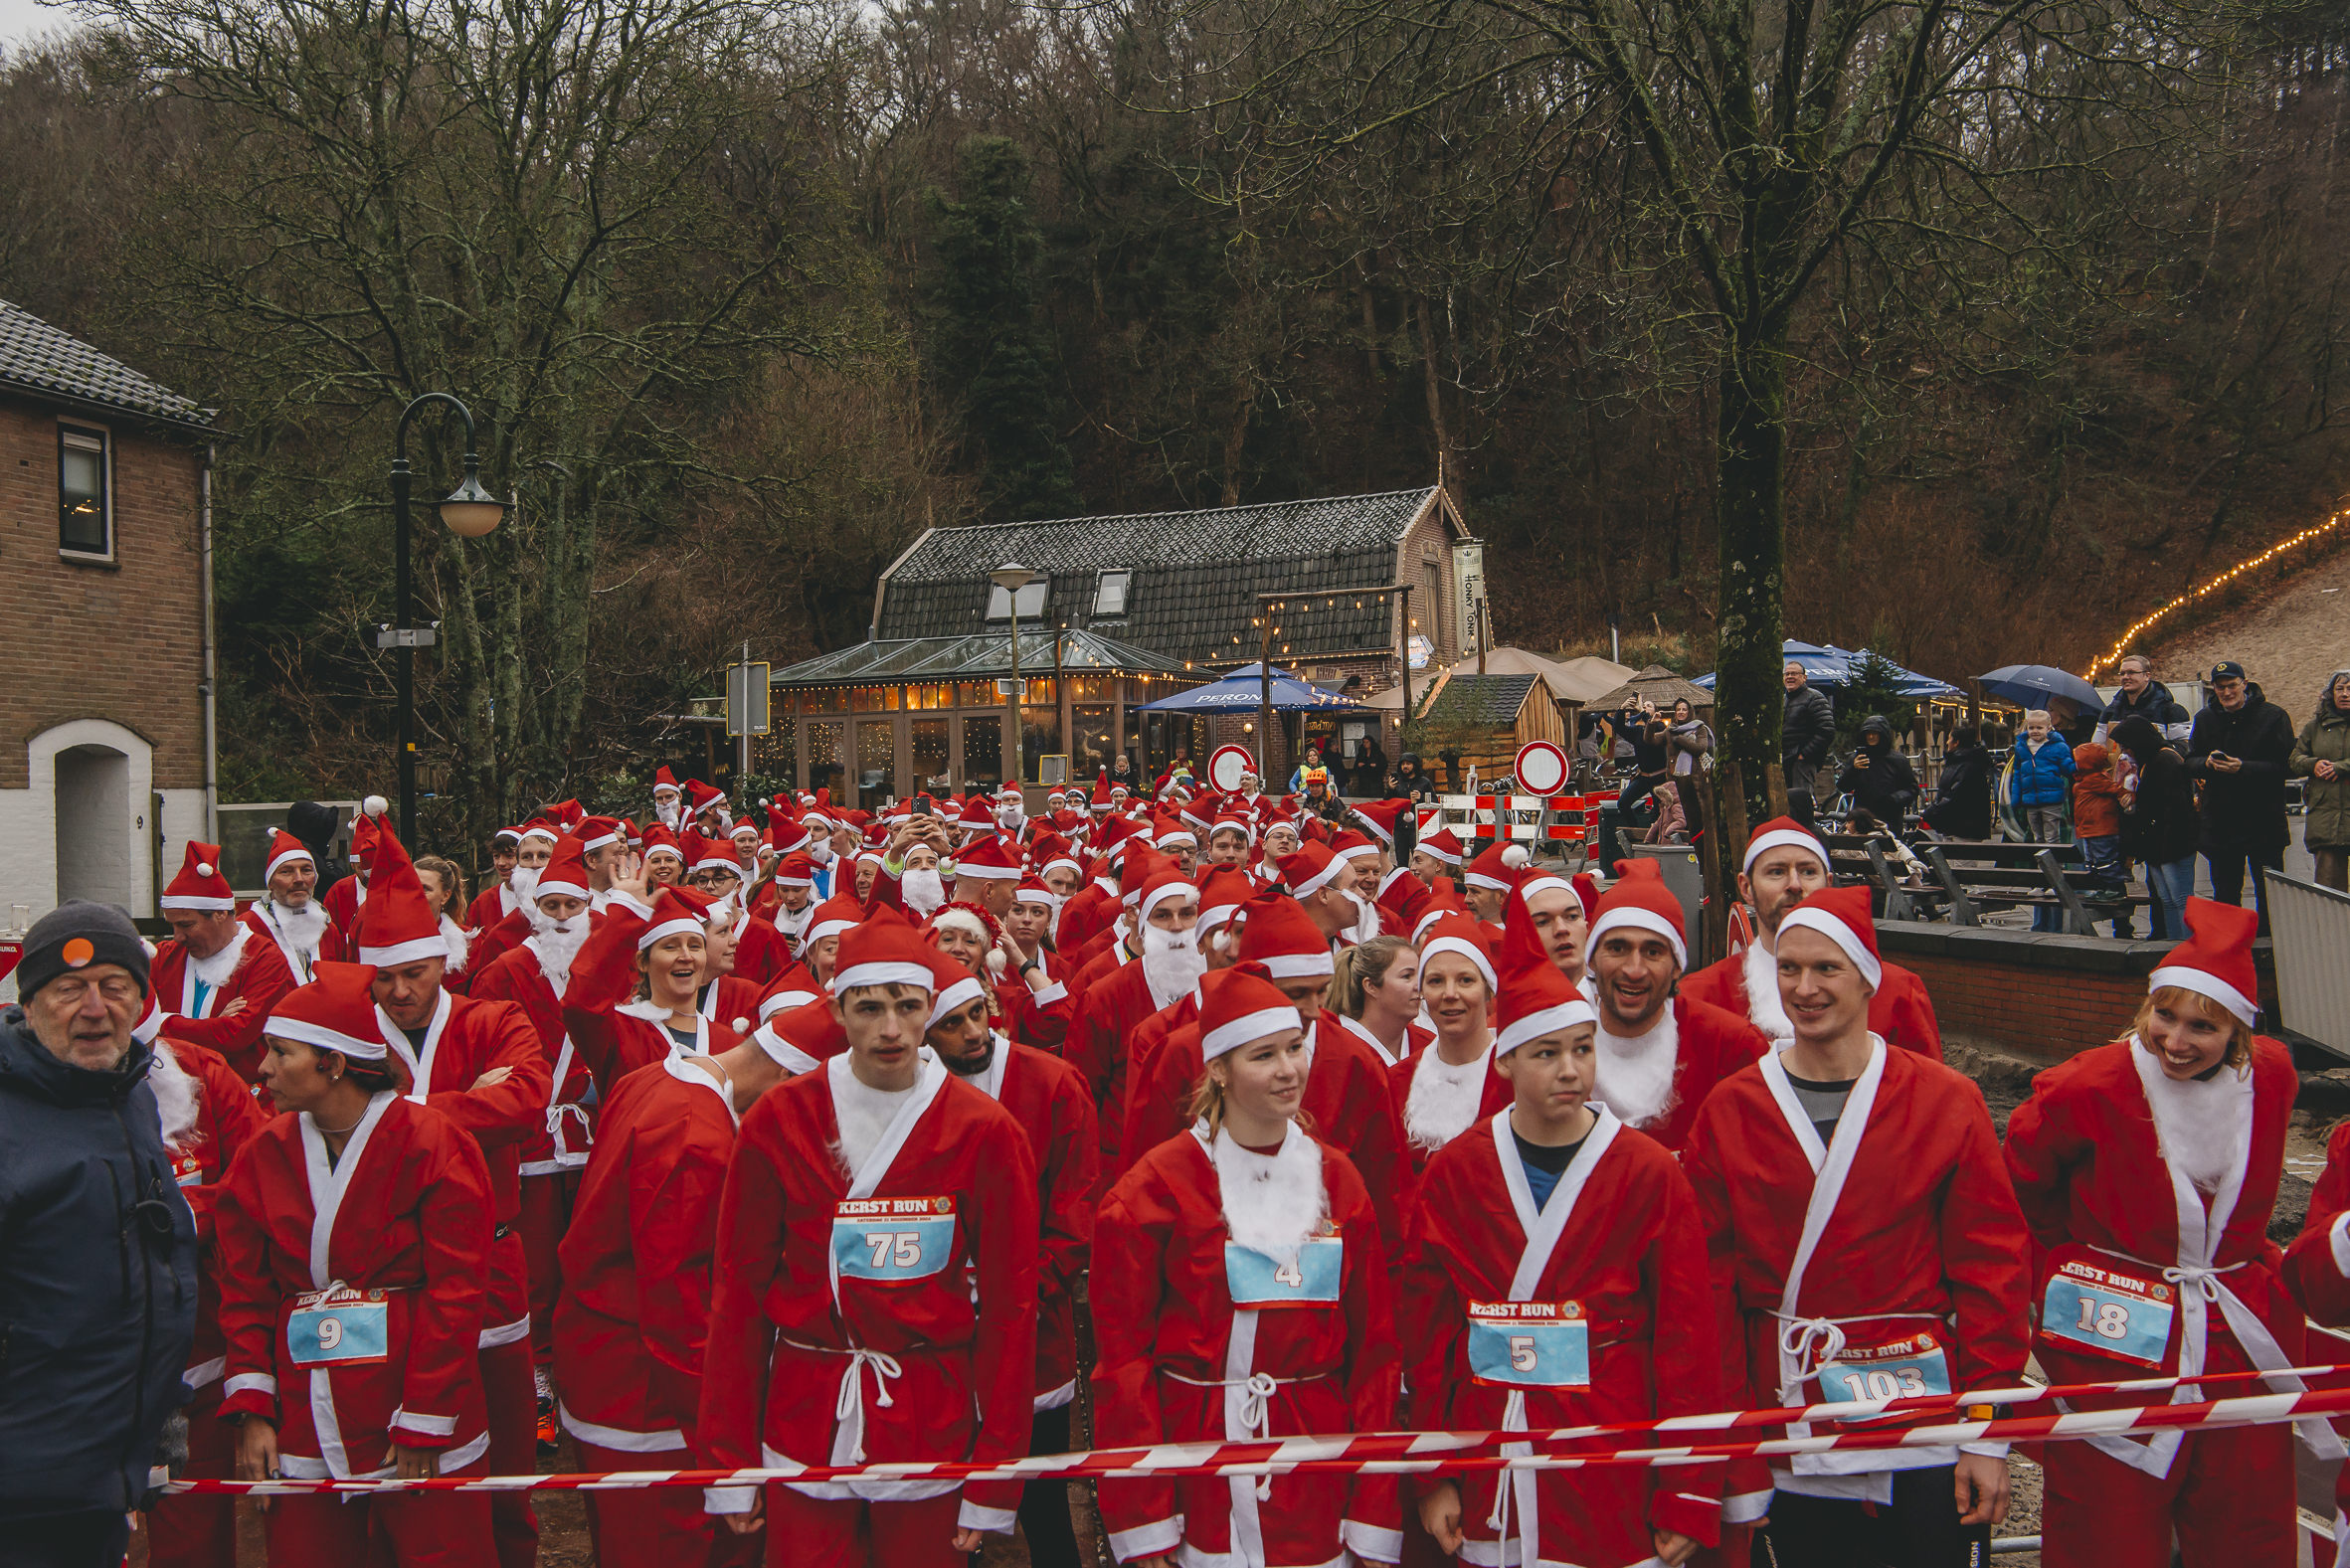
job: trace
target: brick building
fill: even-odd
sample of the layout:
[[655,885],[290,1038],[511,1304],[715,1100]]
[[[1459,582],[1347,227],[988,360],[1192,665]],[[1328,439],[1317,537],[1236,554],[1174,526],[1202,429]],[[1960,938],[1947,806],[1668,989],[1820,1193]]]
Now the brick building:
[[160,884],[187,838],[206,835],[210,752],[206,700],[208,471],[214,429],[209,412],[9,302],[0,301],[0,557],[7,585],[6,633],[0,640],[0,925],[19,904],[35,918],[65,898],[92,898],[153,918]]

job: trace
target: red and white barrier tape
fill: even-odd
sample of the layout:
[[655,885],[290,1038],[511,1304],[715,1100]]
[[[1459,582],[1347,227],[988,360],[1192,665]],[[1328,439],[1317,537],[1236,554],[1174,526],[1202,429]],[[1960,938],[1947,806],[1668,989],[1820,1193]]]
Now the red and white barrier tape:
[[[1676,1466],[1847,1450],[1882,1450],[1991,1442],[2056,1441],[2180,1429],[2217,1429],[2350,1415],[2350,1388],[2301,1393],[2267,1393],[2217,1400],[1836,1433],[1813,1437],[1513,1456],[1474,1452],[1511,1443],[1540,1447],[1669,1432],[1716,1432],[1804,1421],[1848,1422],[1976,1404],[2011,1404],[2177,1387],[2181,1378],[2159,1378],[2113,1383],[1974,1391],[1959,1396],[1781,1408],[1536,1432],[1380,1433],[1099,1450],[998,1463],[935,1462],[725,1470],[633,1471],[562,1475],[389,1480],[172,1481],[167,1491],[281,1494],[415,1490],[487,1491],[754,1485],[774,1481],[944,1480],[1008,1481],[1055,1478],[1158,1479],[1180,1475],[1231,1477],[1320,1473],[1406,1474],[1564,1470],[1597,1466]],[[2197,1384],[2223,1384],[2287,1373],[2204,1375]],[[2303,1378],[2350,1372],[2350,1365],[2292,1369]]]

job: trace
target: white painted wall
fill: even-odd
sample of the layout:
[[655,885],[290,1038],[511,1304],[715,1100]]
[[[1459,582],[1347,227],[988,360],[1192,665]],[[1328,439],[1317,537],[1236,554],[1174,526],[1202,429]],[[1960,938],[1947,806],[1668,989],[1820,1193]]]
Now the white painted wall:
[[[87,888],[92,879],[120,890],[133,917],[152,917],[155,907],[153,768],[150,747],[134,732],[105,720],[78,719],[41,733],[28,742],[29,788],[0,790],[0,928],[14,924],[12,907],[24,904],[33,920],[58,904],[61,872]],[[199,787],[163,792],[164,879],[177,869],[187,840],[203,832],[203,793]],[[76,852],[60,866],[61,776],[68,792],[62,813]]]

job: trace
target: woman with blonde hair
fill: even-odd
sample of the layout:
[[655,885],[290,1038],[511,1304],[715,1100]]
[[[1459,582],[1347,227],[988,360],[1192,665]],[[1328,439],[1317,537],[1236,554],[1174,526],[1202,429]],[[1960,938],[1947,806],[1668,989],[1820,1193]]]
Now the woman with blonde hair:
[[1434,1036],[1433,1031],[1417,1022],[1421,1008],[1419,984],[1420,954],[1405,937],[1380,934],[1335,956],[1331,1000],[1341,1025],[1367,1043],[1390,1069],[1424,1047]]
[[[1247,960],[1204,976],[1195,1126],[1149,1150],[1111,1189],[1097,1216],[1090,1290],[1098,1358],[1092,1375],[1097,1442],[1122,1447],[1390,1429],[1397,1385],[1392,1292],[1377,1219],[1362,1180],[1348,1157],[1298,1125],[1307,1072],[1306,1023],[1260,961]],[[1398,1502],[1392,1478],[1319,1475],[1103,1481],[1099,1496],[1115,1558],[1156,1568],[1182,1562],[1318,1566],[1355,1558],[1392,1563],[1400,1546]]]
[[1495,1036],[1491,1020],[1499,985],[1484,927],[1465,914],[1443,916],[1430,926],[1420,950],[1419,995],[1434,1029],[1431,1045],[1396,1064],[1389,1074],[1390,1094],[1403,1127],[1416,1177],[1432,1153],[1508,1102],[1507,1085],[1492,1068]]
[[[2155,968],[2133,1027],[2119,1039],[2043,1072],[2006,1131],[2006,1163],[2038,1246],[2036,1354],[2054,1384],[2285,1369],[2303,1362],[2303,1313],[2287,1292],[2266,1237],[2298,1082],[2287,1048],[2257,1033],[2256,912],[2194,898],[2185,907],[2190,936]],[[2185,1567],[2291,1560],[2295,1525],[2293,1438],[2283,1425],[2051,1443],[2044,1460],[2043,1560],[2054,1568],[2167,1568],[2175,1532]],[[2342,1451],[2324,1422],[2303,1423],[2304,1441],[2337,1459]],[[2139,1403],[2143,1395],[2081,1400],[2085,1409]],[[2184,1403],[2205,1397],[2188,1381],[2171,1396]],[[2275,1392],[2301,1388],[2297,1378],[2267,1379]],[[2259,1383],[2225,1392],[2259,1393]]]

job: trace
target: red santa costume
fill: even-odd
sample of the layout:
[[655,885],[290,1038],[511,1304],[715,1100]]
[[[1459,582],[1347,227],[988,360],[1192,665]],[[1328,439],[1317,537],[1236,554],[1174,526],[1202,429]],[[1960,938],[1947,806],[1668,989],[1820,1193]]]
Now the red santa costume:
[[[1721,1408],[1719,1309],[1708,1274],[1705,1227],[1689,1185],[1666,1150],[1595,1102],[1591,1131],[1568,1150],[1549,1150],[1519,1138],[1510,1106],[1484,1118],[1433,1155],[1419,1185],[1399,1288],[1407,1386],[1414,1391],[1407,1426],[1425,1430],[1524,1430],[1701,1414]],[[1570,1563],[1612,1568],[1655,1562],[1651,1526],[1716,1544],[1720,1512],[1718,1468],[1635,1469],[1596,1467],[1580,1471],[1452,1477],[1461,1491],[1464,1564]],[[1536,943],[1512,950],[1501,993],[1497,1055],[1596,1020],[1594,1011]]]
[[[257,936],[252,926],[236,921],[231,938],[211,956],[197,959],[179,939],[159,942],[151,966],[149,994],[165,1014],[160,1027],[164,1034],[215,1050],[249,1083],[258,1081],[264,1026],[273,1004],[294,988],[294,976],[274,943]],[[221,870],[219,845],[188,842],[183,863],[158,902],[163,910],[233,913],[236,900]],[[246,1005],[232,1016],[229,1009],[240,1000]]]
[[[191,1479],[228,1479],[234,1476],[236,1441],[233,1428],[218,1418],[225,1376],[226,1348],[219,1321],[220,1264],[213,1212],[221,1183],[242,1149],[269,1125],[270,1117],[255,1100],[251,1087],[216,1053],[198,1045],[157,1037],[162,1015],[150,996],[149,1011],[133,1033],[154,1050],[148,1081],[154,1093],[164,1144],[173,1157],[176,1180],[193,1213],[200,1247],[196,1330],[185,1379],[194,1396],[186,1408],[188,1459],[180,1474]],[[175,1494],[163,1496],[149,1513],[148,1561],[157,1568],[236,1568],[236,1533],[233,1496]]]
[[1151,915],[1163,902],[1197,902],[1200,892],[1170,860],[1154,856],[1155,868],[1138,893],[1135,917],[1142,958],[1110,972],[1082,993],[1065,1047],[1066,1060],[1087,1080],[1098,1110],[1101,1168],[1117,1168],[1127,1095],[1130,1036],[1141,1023],[1190,992],[1206,968],[1191,932],[1174,933],[1150,926]]
[[[1010,1460],[1026,1453],[1032,1399],[1039,1223],[1035,1166],[1025,1132],[1007,1112],[922,1054],[910,1089],[881,1091],[858,1079],[853,1050],[770,1093],[745,1117],[721,1203],[714,1305],[695,1447],[711,1468],[935,1460]],[[963,1568],[952,1541],[957,1528],[1010,1531],[1018,1483],[942,1481],[772,1483],[765,1488],[771,1560],[835,1568],[861,1563]],[[878,914],[842,939],[835,995],[883,985],[931,990],[930,951],[894,913]],[[742,1487],[709,1496],[711,1511],[748,1511],[755,1496]]]
[[[561,1249],[564,1290],[555,1311],[556,1380],[561,1389],[560,1417],[587,1470],[615,1471],[685,1465],[700,1397],[720,1197],[739,1123],[731,1095],[707,1070],[678,1057],[626,1076],[604,1103],[600,1131]],[[686,1568],[732,1568],[759,1561],[765,1546],[757,1534],[738,1536],[704,1512],[698,1493],[676,1487],[587,1494],[588,1522],[599,1562],[612,1565],[653,1564],[682,1549]],[[754,1038],[789,1072],[806,1071],[807,1058],[783,1051],[764,1030]]]
[[[1764,1035],[1743,1017],[1680,994],[1668,997],[1645,1033],[1628,1039],[1614,1034],[1603,997],[1597,1008],[1598,1097],[1626,1123],[1675,1152],[1686,1142],[1700,1107],[1716,1085],[1761,1057],[1770,1047]],[[1585,948],[1594,961],[1608,933],[1647,934],[1665,939],[1678,966],[1687,966],[1687,949],[1680,900],[1665,885],[1652,859],[1623,862],[1623,877],[1599,900]],[[1511,914],[1515,918],[1524,905],[1521,898]]]
[[[2325,1165],[2312,1193],[2301,1232],[2285,1254],[2280,1278],[2315,1325],[2333,1329],[2350,1328],[2350,1120],[2337,1125],[2328,1138]],[[2338,1568],[2350,1568],[2350,1466],[2345,1466],[2336,1476],[2335,1551],[2329,1560]]]
[[329,935],[322,940],[320,957],[342,962],[355,951],[357,914],[367,898],[375,841],[382,828],[382,818],[362,812],[352,823],[351,843],[347,858],[352,874],[334,881],[318,898],[329,919]]
[[[1872,1396],[1871,1389],[1946,1392],[2015,1384],[2029,1354],[2029,1240],[1980,1091],[1969,1080],[1915,1053],[1892,1050],[1873,1034],[1868,1065],[1843,1098],[1826,1139],[1799,1094],[1845,1090],[1844,1085],[1799,1086],[1775,1050],[1718,1085],[1701,1107],[1681,1157],[1708,1224],[1717,1285],[1740,1331],[1725,1348],[1732,1398],[1753,1407]],[[1808,1454],[1768,1473],[1779,1493],[1884,1506],[1894,1500],[1896,1472],[1954,1465],[1957,1448]],[[1866,887],[1817,891],[1786,918],[1835,942],[1866,981],[1882,974]],[[1725,1502],[1724,1522],[1747,1523],[1769,1510],[1771,1493],[1748,1482]],[[1966,1453],[2004,1456],[2004,1443],[1966,1446]],[[1933,1506],[1949,1508],[1951,1492],[1942,1488]]]
[[579,953],[563,1002],[564,1024],[602,1097],[631,1072],[681,1054],[713,1055],[733,1047],[742,1038],[734,1030],[696,1015],[690,1040],[666,1011],[649,1001],[633,1000],[639,976],[637,957],[671,934],[702,933],[701,900],[689,890],[663,888],[649,905],[617,890],[602,922]]
[[[256,1135],[231,1170],[214,1208],[227,1372],[220,1414],[226,1421],[255,1416],[276,1424],[280,1472],[295,1479],[378,1479],[396,1473],[392,1445],[439,1451],[442,1475],[486,1475],[489,1441],[477,1361],[492,1224],[488,1174],[477,1142],[438,1110],[387,1090],[375,1094],[336,1160],[311,1115],[280,1116]],[[444,1493],[381,1498],[300,1495],[274,1498],[264,1521],[273,1562],[314,1564],[391,1560],[405,1568],[485,1568],[494,1561],[487,1496]],[[268,1021],[270,1033],[360,1062],[384,1064],[388,1038],[370,994],[373,967],[327,962],[318,979],[283,998]]]
[[[320,948],[329,923],[319,899],[310,899],[299,909],[284,907],[268,891],[246,908],[239,918],[257,935],[276,946],[296,983],[306,983],[321,953]],[[301,841],[280,829],[274,833],[265,871],[265,889],[280,870],[296,862],[315,866],[315,858]]]
[[538,898],[589,898],[588,878],[578,840],[567,836],[533,887],[532,936],[478,972],[467,994],[477,1000],[510,1002],[528,1016],[547,1068],[549,1089],[540,1127],[516,1149],[520,1182],[517,1223],[528,1281],[534,1365],[545,1368],[553,1358],[553,1311],[562,1288],[558,1244],[566,1231],[594,1132],[593,1082],[562,1020],[561,1004],[574,962],[591,933],[592,913],[585,908],[559,922],[537,904]]
[[[1389,1098],[1406,1139],[1415,1179],[1434,1152],[1510,1104],[1509,1085],[1493,1069],[1497,1038],[1488,1024],[1484,1049],[1472,1060],[1458,1064],[1444,1059],[1440,1042],[1401,1060],[1387,1071]],[[1433,958],[1449,954],[1467,958],[1484,978],[1489,998],[1499,996],[1498,974],[1485,927],[1464,914],[1446,914],[1431,926],[1418,947],[1423,970]]]
[[[476,974],[482,972],[505,953],[523,944],[535,931],[533,919],[537,885],[552,864],[552,858],[545,866],[527,868],[518,866],[508,879],[509,889],[516,895],[514,904],[496,923],[477,931],[468,951],[468,963]],[[544,818],[535,818],[523,826],[517,843],[526,847],[533,839],[548,843],[551,855],[559,853],[570,836]],[[584,872],[578,880],[585,885]]]
[[[2035,1238],[2040,1330],[2034,1350],[2053,1383],[2280,1369],[2303,1363],[2303,1318],[2266,1240],[2298,1079],[2285,1046],[2254,1036],[2249,1061],[2182,1082],[2168,1078],[2154,1048],[2133,1034],[2045,1070],[2007,1128],[2006,1162]],[[2283,1425],[2049,1444],[2044,1457],[2043,1560],[2055,1567],[2167,1568],[2174,1529],[2187,1565],[2291,1561],[2296,1533],[2291,1439]],[[2216,1001],[2249,1032],[2259,1023],[2254,911],[2190,898],[2185,915],[2191,935],[2152,971],[2148,988],[2159,997],[2174,988]],[[2323,1420],[2300,1427],[2321,1459],[2341,1460],[2343,1448]],[[2081,1401],[2085,1408],[2142,1403],[2144,1395]],[[2190,1381],[2173,1392],[2174,1403],[2206,1398]],[[2299,1378],[2269,1379],[2272,1391],[2301,1390]]]
[[[466,930],[476,935],[487,931],[520,907],[520,900],[513,888],[510,877],[502,877],[477,891],[466,912],[463,923]],[[518,850],[522,831],[520,827],[501,827],[493,834],[491,840],[493,855],[499,846],[510,844]]]
[[[1779,1000],[1775,982],[1776,960],[1767,936],[1759,936],[1753,944],[1682,979],[1678,994],[1750,1019],[1766,1038],[1783,1045],[1793,1037],[1792,1027]],[[1932,1002],[1921,977],[1906,968],[1888,962],[1883,963],[1884,982],[1872,996],[1868,1026],[1891,1045],[1941,1062],[1943,1047]],[[1773,847],[1794,846],[1809,850],[1826,869],[1829,861],[1819,837],[1792,818],[1782,817],[1763,822],[1751,835],[1744,857],[1743,869],[1750,874],[1756,861]]]
[[[530,1331],[528,1267],[518,1230],[521,1201],[519,1151],[542,1131],[553,1078],[527,1014],[513,1003],[457,996],[443,988],[428,1022],[412,1033],[385,1019],[385,1040],[406,1071],[409,1099],[429,1106],[476,1140],[484,1158],[493,1208],[487,1308],[479,1333],[479,1373],[486,1403],[493,1474],[524,1474],[535,1462],[536,1403]],[[358,916],[356,936],[361,960],[382,969],[446,958],[439,925],[404,846],[388,827],[377,833],[373,892]],[[490,1504],[498,1560],[503,1568],[527,1568],[536,1556],[537,1522],[526,1495],[502,1492]],[[506,1074],[493,1083],[480,1081],[502,1067]]]
[[[1093,1391],[1097,1442],[1118,1447],[1391,1429],[1397,1391],[1392,1289],[1371,1201],[1346,1155],[1290,1123],[1277,1149],[1254,1151],[1204,1122],[1147,1151],[1116,1184],[1100,1208],[1090,1291],[1097,1344]],[[1401,1540],[1395,1490],[1390,1477],[1306,1476],[1104,1481],[1098,1488],[1111,1550],[1120,1561],[1173,1553],[1179,1562],[1270,1568],[1397,1559]],[[1259,962],[1243,961],[1203,980],[1201,1051],[1211,1059],[1304,1023]]]

